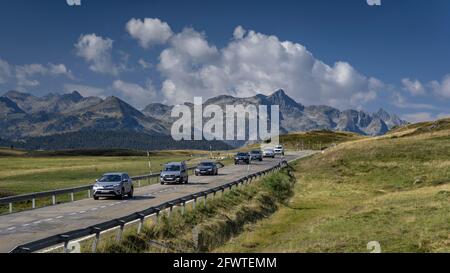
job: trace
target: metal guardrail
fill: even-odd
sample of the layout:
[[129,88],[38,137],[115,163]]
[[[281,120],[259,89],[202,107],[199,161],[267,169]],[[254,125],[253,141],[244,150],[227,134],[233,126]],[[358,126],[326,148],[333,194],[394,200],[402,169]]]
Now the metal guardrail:
[[[27,201],[32,201],[31,209],[36,209],[36,199],[41,198],[52,197],[52,206],[57,204],[57,195],[69,194],[71,202],[75,201],[75,193],[86,191],[87,193],[87,198],[91,198],[93,185],[87,185],[83,186],[71,188],[57,190],[41,192],[14,196],[4,198],[0,198],[0,205],[9,205],[9,213],[13,213],[13,204],[15,203]],[[134,185],[140,187],[141,185],[140,181],[160,177],[160,172],[155,174],[131,177],[132,180],[138,182],[138,185]],[[189,167],[188,172],[193,170],[197,167]],[[224,167],[223,163],[218,163],[219,167],[220,168]]]
[[63,244],[65,251],[68,251],[68,246],[71,241],[79,240],[93,235],[94,240],[92,246],[92,251],[95,252],[100,238],[101,233],[115,229],[119,231],[115,239],[120,241],[125,226],[128,224],[139,222],[138,233],[139,233],[146,219],[152,216],[158,217],[161,212],[168,210],[169,216],[175,206],[181,206],[184,213],[187,202],[192,202],[194,210],[198,199],[203,198],[205,206],[208,195],[215,195],[219,192],[224,193],[226,189],[231,189],[236,186],[250,182],[254,179],[283,168],[289,164],[286,160],[277,165],[266,170],[251,174],[221,186],[197,193],[185,196],[147,209],[142,211],[131,214],[127,216],[101,223],[90,227],[68,232],[32,242],[17,247],[9,253],[29,253],[39,251]]

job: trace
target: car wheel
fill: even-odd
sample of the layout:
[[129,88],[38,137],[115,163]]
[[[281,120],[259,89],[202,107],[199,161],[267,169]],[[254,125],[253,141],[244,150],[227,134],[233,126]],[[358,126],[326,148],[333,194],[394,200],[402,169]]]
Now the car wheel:
[[188,184],[189,182],[189,178],[187,177],[185,181],[185,184]]
[[134,187],[132,187],[128,195],[129,198],[133,198],[134,194]]
[[121,200],[124,200],[125,196],[125,190],[123,187],[119,196],[120,201]]
[[94,195],[93,198],[95,200],[99,200],[99,197]]

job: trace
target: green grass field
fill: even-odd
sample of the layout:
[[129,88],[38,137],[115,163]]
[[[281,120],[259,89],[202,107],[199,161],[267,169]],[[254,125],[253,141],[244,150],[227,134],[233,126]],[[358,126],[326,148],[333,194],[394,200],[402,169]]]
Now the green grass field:
[[302,149],[316,150],[320,150],[348,141],[365,138],[364,137],[354,133],[344,132],[320,131],[311,131],[313,132],[296,133],[292,133],[285,135],[280,136],[280,141],[286,149],[291,149],[295,150]]
[[[8,151],[3,148],[3,156],[0,157],[0,197],[43,191],[66,188],[91,184],[97,178],[106,172],[117,172],[122,171],[128,172],[131,176],[149,174],[149,168],[147,156],[83,156],[85,155],[68,156],[41,154],[32,154],[31,157],[28,153],[17,151]],[[194,163],[201,158],[208,155],[207,153],[183,151],[174,151],[151,154],[152,172],[158,172],[162,169],[162,164],[172,161],[191,160],[187,163]],[[192,153],[196,156],[191,157]]]
[[[383,252],[450,252],[450,129],[443,127],[426,124],[399,129],[384,137],[365,139],[344,143],[310,159],[299,161],[295,166],[298,182],[295,188],[295,194],[289,204],[267,219],[246,227],[246,231],[215,251],[220,252],[368,252],[367,245],[370,241],[379,241]],[[450,120],[434,124],[448,124]]]

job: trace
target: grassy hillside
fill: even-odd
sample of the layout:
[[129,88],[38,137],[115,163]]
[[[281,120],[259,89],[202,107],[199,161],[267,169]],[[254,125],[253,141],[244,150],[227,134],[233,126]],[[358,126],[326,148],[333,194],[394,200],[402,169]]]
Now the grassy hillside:
[[396,131],[385,137],[347,142],[312,158],[298,162],[295,168],[298,181],[295,188],[295,194],[290,203],[269,218],[253,225],[247,226],[247,231],[216,251],[223,252],[368,252],[367,243],[371,241],[379,241],[383,252],[450,252],[450,128],[445,128],[446,120],[433,123],[427,123],[411,126]]
[[311,131],[313,132],[293,133],[289,134],[280,136],[280,141],[286,148],[291,149],[311,149],[318,150],[327,148],[333,145],[352,140],[360,139],[364,137],[354,133],[344,132],[322,131]]
[[431,122],[422,122],[424,123],[411,124],[395,128],[388,133],[388,135],[395,136],[406,136],[419,135],[425,133],[430,133],[442,131],[450,130],[450,120],[448,117],[447,119],[443,119]]

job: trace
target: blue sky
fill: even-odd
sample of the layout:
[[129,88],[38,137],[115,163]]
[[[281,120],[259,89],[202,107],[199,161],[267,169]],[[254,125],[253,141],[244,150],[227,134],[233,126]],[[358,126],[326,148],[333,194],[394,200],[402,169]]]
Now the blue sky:
[[255,1],[208,1],[204,0],[182,1],[126,1],[122,0],[112,1],[81,0],[81,6],[68,6],[65,0],[4,0],[0,14],[0,93],[13,89],[41,95],[51,92],[62,93],[76,89],[85,95],[118,96],[140,108],[151,102],[160,101],[173,104],[199,96],[209,97],[220,94],[248,96],[258,93],[268,94],[281,87],[298,101],[307,104],[328,104],[342,109],[353,108],[375,111],[382,107],[412,121],[432,119],[449,115],[450,95],[450,2],[443,0],[382,0],[382,6],[368,6],[365,0]]

